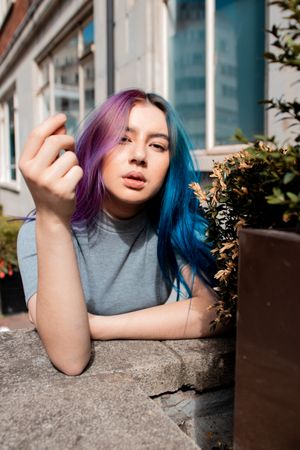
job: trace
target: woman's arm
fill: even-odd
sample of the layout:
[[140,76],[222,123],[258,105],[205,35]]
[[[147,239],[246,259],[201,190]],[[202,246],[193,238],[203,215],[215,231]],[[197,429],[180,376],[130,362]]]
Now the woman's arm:
[[50,359],[57,368],[69,375],[75,375],[81,373],[89,360],[91,346],[87,312],[72,238],[70,220],[75,204],[75,188],[82,175],[75,155],[72,151],[68,151],[58,158],[61,148],[72,150],[74,145],[73,138],[66,135],[63,125],[66,119],[64,115],[58,115],[50,118],[33,131],[26,144],[19,165],[21,171],[31,192],[36,205],[36,238],[38,261],[38,283],[37,294],[32,297],[29,302],[29,313],[36,326]]
[[[212,332],[210,324],[216,317],[215,308],[210,308],[214,303],[216,299],[214,292],[203,284],[198,277],[195,277],[192,293],[192,298],[128,313],[111,316],[103,316],[89,315],[89,320],[92,338],[100,340],[119,339],[181,339],[207,337],[214,335],[220,332],[218,328],[215,333]],[[191,280],[190,269],[186,266],[182,272],[184,277],[190,284]]]

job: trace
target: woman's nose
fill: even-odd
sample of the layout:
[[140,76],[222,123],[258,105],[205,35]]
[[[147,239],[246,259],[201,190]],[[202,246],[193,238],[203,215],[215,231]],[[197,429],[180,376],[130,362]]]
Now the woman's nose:
[[134,162],[141,165],[145,165],[147,162],[147,155],[146,150],[144,145],[134,145],[131,149],[130,158],[130,162]]

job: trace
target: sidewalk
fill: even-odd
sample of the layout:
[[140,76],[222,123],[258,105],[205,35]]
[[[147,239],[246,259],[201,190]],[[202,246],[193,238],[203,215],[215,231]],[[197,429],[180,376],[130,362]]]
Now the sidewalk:
[[18,313],[20,314],[11,315],[7,315],[5,316],[0,314],[0,332],[3,331],[7,331],[7,327],[10,330],[29,328],[32,328],[33,326],[29,320],[28,318],[28,314],[26,313]]

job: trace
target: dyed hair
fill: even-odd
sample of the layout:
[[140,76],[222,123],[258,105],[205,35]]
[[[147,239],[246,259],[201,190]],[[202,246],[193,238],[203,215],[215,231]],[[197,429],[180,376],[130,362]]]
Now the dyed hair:
[[170,164],[162,188],[155,198],[149,201],[148,213],[158,235],[158,261],[166,282],[171,286],[175,286],[179,295],[181,284],[186,289],[188,296],[191,296],[191,290],[181,275],[178,260],[182,259],[190,266],[194,275],[196,274],[209,285],[213,285],[213,276],[215,272],[215,264],[208,245],[205,240],[206,222],[198,205],[198,201],[189,187],[189,182],[198,181],[190,153],[192,146],[181,122],[177,114],[168,102],[158,95],[153,93],[146,93],[137,89],[129,89],[118,93],[108,98],[100,108],[93,111],[79,135],[76,144],[76,154],[84,174],[76,189],[76,209],[72,218],[72,224],[76,227],[82,223],[92,227],[102,205],[105,193],[101,170],[103,158],[110,150],[118,144],[128,125],[129,114],[133,106],[138,102],[149,102],[164,112],[169,132]]

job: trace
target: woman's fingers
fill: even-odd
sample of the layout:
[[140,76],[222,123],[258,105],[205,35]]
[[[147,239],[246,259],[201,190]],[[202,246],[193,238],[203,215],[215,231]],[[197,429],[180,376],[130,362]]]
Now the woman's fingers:
[[59,154],[62,149],[67,150],[74,150],[74,138],[71,136],[63,134],[58,134],[60,135],[55,134],[46,138],[40,150],[36,155],[34,159],[34,165],[38,170],[42,170],[50,166],[57,158]]
[[25,162],[35,157],[36,154],[38,153],[46,138],[54,134],[63,127],[67,119],[66,115],[62,113],[50,117],[32,131],[25,145],[20,162],[20,163]]
[[53,134],[56,135],[62,134],[66,134],[66,129],[64,125],[63,126],[56,130]]
[[[74,152],[74,138],[66,134],[65,123],[67,117],[63,114],[59,114],[51,117],[44,122],[32,132],[26,144],[19,163],[19,167],[31,192],[36,205],[37,211],[48,210],[54,212],[59,217],[70,220],[76,206],[75,191],[76,186],[83,175],[83,171],[78,164],[77,158]],[[66,150],[62,155],[62,150]]]
[[82,168],[78,165],[75,165],[66,173],[62,179],[61,178],[60,184],[65,187],[68,192],[73,192],[75,197],[75,189],[78,183],[81,179],[83,176],[83,172]]
[[73,166],[78,165],[78,160],[74,152],[70,151],[67,151],[59,157],[47,170],[47,175],[48,177],[59,178],[64,176]]

